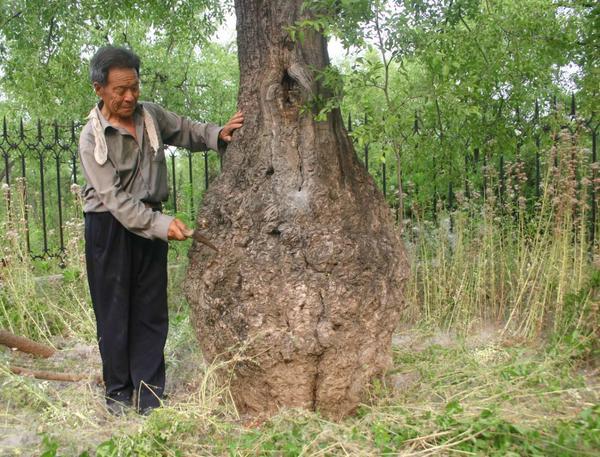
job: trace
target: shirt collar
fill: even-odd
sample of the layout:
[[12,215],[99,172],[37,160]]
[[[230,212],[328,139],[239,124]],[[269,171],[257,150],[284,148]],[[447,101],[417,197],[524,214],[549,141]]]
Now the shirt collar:
[[[116,129],[110,122],[106,120],[101,111],[104,103],[101,99],[95,107],[100,124],[103,130],[106,131],[107,128],[111,128]],[[143,107],[141,103],[137,102],[134,114],[134,123],[136,127],[143,122],[143,115],[142,111]]]

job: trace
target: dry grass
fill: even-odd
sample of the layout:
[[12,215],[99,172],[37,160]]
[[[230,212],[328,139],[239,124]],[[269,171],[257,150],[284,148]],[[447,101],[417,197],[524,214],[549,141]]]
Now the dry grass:
[[560,140],[550,152],[550,162],[558,165],[549,167],[543,186],[543,194],[532,215],[527,216],[522,207],[523,196],[513,195],[500,209],[493,195],[489,194],[483,206],[473,206],[473,202],[465,202],[460,209],[449,214],[438,227],[431,227],[425,222],[416,224],[413,239],[413,272],[408,289],[409,316],[416,322],[424,319],[432,324],[466,331],[488,321],[503,323],[505,334],[532,339],[548,332],[564,335],[576,330],[584,332],[596,331],[600,324],[596,291],[599,285],[598,269],[592,262],[600,253],[598,244],[588,244],[589,213],[589,185],[580,186],[579,173],[586,160],[574,137],[564,131]]
[[549,169],[540,206],[527,219],[517,192],[500,211],[490,195],[483,207],[465,205],[453,213],[453,231],[447,223],[435,228],[422,223],[412,245],[413,272],[407,292],[408,312],[394,343],[394,368],[384,379],[376,381],[355,416],[334,424],[311,412],[286,409],[266,423],[252,424],[237,414],[227,387],[215,373],[228,369],[235,361],[204,365],[180,290],[181,270],[171,270],[170,289],[171,325],[166,352],[169,397],[164,406],[145,419],[133,413],[117,418],[105,411],[101,388],[93,383],[64,384],[13,376],[7,366],[18,360],[22,366],[93,374],[99,372],[100,362],[94,340],[94,322],[83,268],[80,221],[72,221],[68,241],[69,268],[61,272],[59,281],[41,284],[35,277],[39,267],[24,251],[23,212],[13,191],[12,218],[0,233],[5,264],[0,271],[0,325],[22,335],[50,343],[60,351],[46,362],[22,357],[6,349],[0,350],[0,454],[5,455],[85,455],[116,456],[397,455],[417,456],[440,455],[595,455],[600,449],[600,380],[597,367],[600,272],[592,260],[599,258],[598,247],[586,244],[587,190],[576,186],[576,177],[584,159],[572,138],[563,135],[550,157],[560,165]]

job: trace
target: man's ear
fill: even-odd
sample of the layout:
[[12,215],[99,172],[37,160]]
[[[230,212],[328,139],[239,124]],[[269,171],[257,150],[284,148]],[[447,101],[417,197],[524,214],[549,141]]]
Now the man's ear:
[[94,90],[97,96],[100,97],[102,96],[102,92],[103,86],[97,82],[93,82],[93,84]]

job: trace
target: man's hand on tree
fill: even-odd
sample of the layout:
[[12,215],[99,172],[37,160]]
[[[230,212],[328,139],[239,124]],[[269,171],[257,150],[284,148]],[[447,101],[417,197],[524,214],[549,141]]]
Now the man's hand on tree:
[[243,126],[244,117],[243,116],[243,112],[239,111],[235,113],[222,129],[219,134],[219,138],[224,141],[228,143],[232,141],[232,135],[235,130]]
[[186,233],[188,233],[190,229],[179,219],[175,218],[169,226],[167,235],[169,240],[175,240],[182,241],[187,239]]

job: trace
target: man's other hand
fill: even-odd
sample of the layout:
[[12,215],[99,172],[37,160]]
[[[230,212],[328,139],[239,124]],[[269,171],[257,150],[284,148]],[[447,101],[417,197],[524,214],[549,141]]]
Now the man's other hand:
[[232,141],[232,135],[235,130],[243,126],[244,117],[243,116],[243,112],[239,111],[235,113],[222,129],[219,134],[219,138],[224,141],[228,143]]
[[182,241],[187,238],[186,234],[190,229],[179,219],[175,218],[170,224],[168,230],[168,240],[175,240]]

